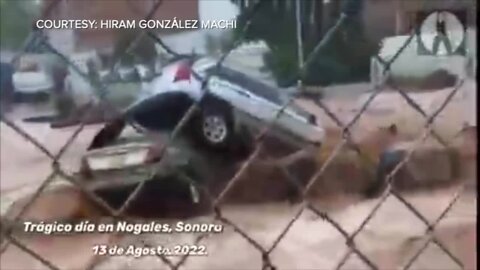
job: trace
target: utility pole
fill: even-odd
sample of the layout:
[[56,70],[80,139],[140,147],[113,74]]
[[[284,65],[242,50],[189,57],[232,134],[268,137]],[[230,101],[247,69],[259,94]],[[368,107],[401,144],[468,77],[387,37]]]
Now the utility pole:
[[[295,1],[296,7],[295,5],[296,17],[296,27],[297,45],[298,65],[298,69],[300,72],[303,68],[304,62],[303,64],[304,59],[303,48],[302,31],[301,8],[301,0],[297,0]],[[297,83],[298,89],[303,91],[302,86],[303,88],[302,81],[302,76],[299,76]]]

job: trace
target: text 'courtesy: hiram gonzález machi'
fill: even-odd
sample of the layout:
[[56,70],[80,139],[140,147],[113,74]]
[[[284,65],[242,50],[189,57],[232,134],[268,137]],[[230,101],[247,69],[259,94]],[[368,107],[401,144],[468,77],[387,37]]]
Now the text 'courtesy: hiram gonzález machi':
[[236,20],[193,20],[177,20],[175,17],[174,19],[152,20],[101,20],[99,26],[104,29],[129,29],[133,28],[148,29],[207,29],[217,28],[221,29],[236,28]]
[[236,28],[236,20],[179,20],[175,19],[149,20],[114,20],[110,19],[94,20],[38,20],[35,26],[39,29],[137,29],[135,28],[144,29],[229,29]]

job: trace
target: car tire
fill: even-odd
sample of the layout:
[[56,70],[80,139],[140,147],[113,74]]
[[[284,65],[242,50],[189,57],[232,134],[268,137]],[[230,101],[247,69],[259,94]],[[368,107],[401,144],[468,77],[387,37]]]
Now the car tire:
[[226,105],[212,104],[208,104],[208,106],[204,106],[201,111],[200,115],[197,122],[196,129],[197,136],[201,143],[211,148],[219,150],[227,150],[233,146],[234,128],[233,119],[230,108]]

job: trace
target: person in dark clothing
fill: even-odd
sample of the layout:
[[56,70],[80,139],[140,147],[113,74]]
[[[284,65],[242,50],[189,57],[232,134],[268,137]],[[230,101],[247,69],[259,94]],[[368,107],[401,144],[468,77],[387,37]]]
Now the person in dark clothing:
[[446,22],[446,17],[444,12],[438,12],[436,18],[436,30],[437,34],[434,39],[432,50],[433,54],[438,54],[438,50],[441,42],[442,43],[443,43],[447,52],[447,54],[451,54],[452,52],[452,47],[450,43],[450,41],[447,35]]

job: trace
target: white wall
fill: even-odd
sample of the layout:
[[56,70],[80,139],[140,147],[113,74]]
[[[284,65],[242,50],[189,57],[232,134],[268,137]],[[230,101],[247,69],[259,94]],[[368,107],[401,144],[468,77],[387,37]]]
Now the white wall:
[[62,53],[67,55],[72,53],[74,51],[75,47],[75,41],[74,30],[68,29],[51,29],[47,31],[47,34],[49,39],[49,43],[57,50]]
[[1,50],[0,53],[0,62],[10,62],[13,58],[15,54],[15,52],[7,50]]
[[199,0],[199,20],[229,20],[233,19],[238,15],[239,11],[238,7],[236,5],[232,4],[230,0]]
[[[415,36],[410,43],[403,51],[391,66],[391,75],[401,77],[422,78],[439,69],[444,69],[460,77],[464,77],[467,70],[467,63],[470,57],[472,62],[472,66],[476,68],[476,39],[471,39],[477,35],[475,30],[469,28],[467,39],[467,56],[456,55],[444,57],[440,56],[418,55],[417,46],[417,39]],[[409,36],[394,36],[383,39],[383,46],[380,51],[379,56],[388,61],[403,45]],[[383,66],[374,58],[372,58],[371,69],[371,79],[374,84],[380,81],[383,73]],[[430,37],[433,39],[433,35]]]
[[[176,52],[181,54],[185,54],[192,53],[192,49],[197,53],[205,53],[205,34],[203,30],[196,30],[192,31],[181,32],[175,34],[171,34],[167,36],[161,36],[163,42],[170,48]],[[156,44],[157,53],[161,51],[160,46]]]

